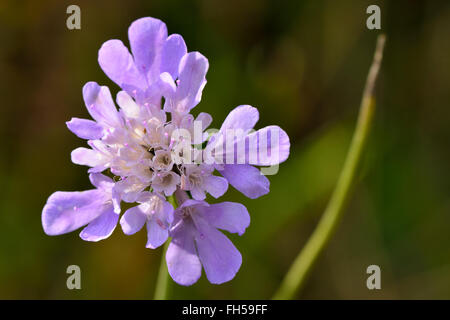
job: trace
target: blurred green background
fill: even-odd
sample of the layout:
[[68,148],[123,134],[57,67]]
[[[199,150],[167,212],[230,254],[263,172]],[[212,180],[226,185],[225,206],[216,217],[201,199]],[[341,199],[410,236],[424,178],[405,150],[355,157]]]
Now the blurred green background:
[[[253,218],[250,227],[242,237],[230,236],[243,255],[243,264],[235,279],[221,286],[209,284],[205,277],[191,287],[171,286],[172,298],[253,299],[270,298],[290,264],[313,230],[326,204],[344,159],[355,122],[365,78],[371,62],[377,33],[366,28],[366,8],[370,3],[381,6],[382,28],[388,38],[377,94],[378,104],[371,138],[353,194],[337,232],[319,260],[305,288],[298,298],[352,299],[450,299],[450,154],[449,150],[450,128],[450,3],[446,1],[317,1],[198,0],[194,1],[3,1],[0,5],[0,143],[0,298],[123,299],[152,299],[161,251],[145,249],[146,233],[142,231],[133,236],[124,236],[119,227],[109,239],[96,243],[82,242],[77,232],[57,237],[45,236],[41,226],[41,211],[49,195],[56,190],[74,191],[91,188],[85,168],[70,163],[70,151],[85,144],[66,129],[65,122],[72,117],[88,117],[80,91],[85,82],[93,80],[109,86],[114,94],[119,90],[103,73],[97,63],[97,51],[105,40],[117,38],[128,44],[127,29],[130,23],[139,17],[154,16],[166,22],[170,33],[182,33],[190,51],[200,51],[209,59],[210,65],[202,101],[193,112],[207,111],[214,116],[213,127],[218,127],[231,109],[240,104],[250,104],[259,108],[261,117],[258,127],[276,123],[288,132],[292,144],[290,157],[271,180],[271,194],[251,201],[231,188],[224,200],[243,202]],[[382,273],[382,289],[370,291],[366,288],[366,267],[372,264],[380,265]],[[71,3],[81,6],[81,30],[67,30],[66,9]],[[73,263],[81,267],[82,290],[68,290],[66,268]]]

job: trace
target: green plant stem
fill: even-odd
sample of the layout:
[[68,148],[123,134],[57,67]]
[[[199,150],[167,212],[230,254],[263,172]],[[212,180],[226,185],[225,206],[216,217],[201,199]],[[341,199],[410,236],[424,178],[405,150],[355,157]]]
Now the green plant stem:
[[156,284],[154,299],[157,300],[166,300],[168,297],[168,291],[169,283],[170,279],[165,259],[165,255],[168,247],[170,243],[170,239],[168,239],[164,245],[162,254],[161,258],[160,267],[158,272],[158,276]]
[[[158,273],[155,290],[154,299],[157,300],[166,300],[168,297],[170,278],[167,267],[165,257],[168,247],[170,243],[171,239],[169,238],[164,245],[161,257],[160,267]],[[170,196],[167,200],[177,209],[177,204],[174,197]]]
[[375,108],[374,89],[380,66],[384,47],[385,39],[385,35],[379,35],[373,61],[366,82],[356,126],[349,150],[346,157],[343,168],[329,202],[316,228],[303,249],[296,258],[287,273],[273,299],[292,299],[300,290],[303,286],[316,260],[329,241],[337,227],[354,181],[361,155],[365,147]]

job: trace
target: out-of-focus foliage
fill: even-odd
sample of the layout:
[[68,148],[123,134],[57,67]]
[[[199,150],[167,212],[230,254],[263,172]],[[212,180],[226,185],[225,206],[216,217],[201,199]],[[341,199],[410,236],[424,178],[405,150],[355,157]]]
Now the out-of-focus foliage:
[[[124,236],[119,227],[109,239],[96,243],[83,242],[76,233],[55,237],[45,236],[41,226],[41,211],[47,197],[56,190],[80,190],[90,188],[85,168],[70,163],[70,151],[84,143],[66,129],[64,122],[73,117],[87,117],[80,92],[84,83],[91,80],[108,85],[114,93],[119,90],[102,72],[97,63],[97,52],[103,42],[114,37],[126,42],[128,25],[138,17],[151,16],[165,20],[170,33],[182,33],[190,51],[199,51],[209,58],[210,66],[202,102],[195,109],[213,114],[213,126],[218,127],[231,109],[240,104],[250,104],[259,108],[261,116],[259,127],[277,123],[289,133],[292,143],[291,156],[271,178],[271,194],[252,201],[232,191],[223,199],[243,202],[251,212],[252,223],[244,237],[232,236],[245,261],[234,281],[220,286],[211,285],[204,278],[192,287],[170,286],[173,298],[269,298],[316,225],[339,173],[353,130],[365,77],[371,61],[377,32],[366,30],[366,6],[376,3],[381,6],[382,28],[388,38],[379,86],[377,111],[369,148],[365,155],[359,180],[338,231],[319,261],[301,298],[450,298],[450,170],[450,107],[450,3],[446,1],[332,1],[242,0],[152,1],[76,1],[82,12],[82,30],[71,31],[66,28],[66,8],[74,1],[0,1],[0,143],[0,298],[108,298],[147,299],[152,297],[161,251],[146,249],[144,231],[134,236]],[[382,291],[369,291],[366,287],[366,267],[372,264],[380,265],[382,272]],[[72,264],[80,265],[82,272],[82,291],[66,289],[66,267]]]

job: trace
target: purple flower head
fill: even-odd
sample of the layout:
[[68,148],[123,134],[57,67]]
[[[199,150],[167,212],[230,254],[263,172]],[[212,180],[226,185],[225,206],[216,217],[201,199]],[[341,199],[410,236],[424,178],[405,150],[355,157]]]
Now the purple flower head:
[[[252,130],[259,118],[257,109],[248,105],[240,106],[231,111],[219,131],[212,135],[206,130],[212,122],[212,116],[201,111],[196,118],[189,112],[200,102],[209,65],[207,59],[198,52],[188,52],[183,38],[175,34],[168,36],[166,25],[160,20],[148,17],[133,21],[128,31],[131,53],[120,40],[109,40],[100,47],[98,59],[101,69],[121,88],[114,101],[109,89],[94,82],[85,83],[82,92],[86,107],[93,120],[74,118],[67,122],[68,129],[87,142],[88,147],[79,147],[71,152],[72,163],[87,166],[90,179],[96,189],[80,192],[56,192],[49,197],[42,213],[43,230],[51,236],[67,233],[86,225],[80,235],[84,240],[95,241],[107,238],[113,231],[119,219],[121,201],[131,206],[119,220],[124,234],[131,235],[147,226],[147,248],[155,249],[172,237],[166,258],[170,274],[175,281],[183,285],[191,285],[201,276],[202,265],[209,282],[221,283],[231,280],[240,268],[242,256],[231,242],[219,229],[242,235],[249,224],[251,218],[243,205],[231,202],[212,204],[205,202],[208,195],[218,199],[227,191],[229,183],[249,198],[256,198],[269,192],[269,181],[256,166],[273,166],[285,161],[289,154],[290,143],[287,134],[278,126],[269,126],[256,131]],[[167,198],[175,195],[180,205],[175,211]]]
[[172,240],[167,250],[166,259],[169,272],[174,281],[182,285],[193,285],[201,276],[202,265],[209,282],[219,284],[229,281],[234,278],[242,263],[242,256],[229,239],[217,229],[222,229],[232,233],[243,234],[250,223],[250,217],[246,209],[242,204],[230,202],[219,203],[210,205],[206,202],[188,199],[181,193],[177,191],[177,200],[183,203],[175,210],[175,216],[170,233]]

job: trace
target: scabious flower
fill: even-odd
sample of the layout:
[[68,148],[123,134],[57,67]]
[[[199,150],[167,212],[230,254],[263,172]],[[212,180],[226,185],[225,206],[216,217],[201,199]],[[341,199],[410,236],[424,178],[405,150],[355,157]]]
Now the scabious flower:
[[[200,102],[208,68],[208,60],[198,52],[188,52],[183,38],[176,34],[168,36],[166,25],[156,18],[141,18],[132,23],[128,31],[131,53],[120,40],[108,40],[99,50],[99,63],[104,72],[121,88],[116,97],[117,109],[109,89],[89,81],[83,88],[83,96],[86,107],[93,120],[73,118],[67,123],[68,128],[79,137],[86,140],[89,148],[81,147],[74,150],[71,155],[72,162],[89,167],[90,180],[96,189],[79,192],[56,192],[49,197],[42,213],[43,230],[50,236],[68,233],[86,225],[80,235],[83,240],[96,241],[107,238],[119,222],[121,201],[132,205],[120,218],[123,233],[130,235],[147,226],[147,248],[155,249],[171,238],[166,257],[169,273],[178,284],[187,285],[195,283],[201,275],[202,265],[209,282],[218,284],[231,280],[239,270],[242,260],[240,253],[219,229],[242,235],[250,222],[249,214],[242,204],[227,202],[209,204],[205,201],[208,194],[215,198],[222,197],[230,184],[249,198],[256,198],[269,192],[269,181],[255,166],[274,166],[288,158],[290,145],[288,135],[277,126],[270,126],[256,131],[252,130],[259,117],[257,109],[246,105],[237,107],[228,116],[218,132],[211,134],[206,131],[213,120],[211,115],[202,112],[195,118],[190,112]],[[171,195],[178,204],[177,209],[167,200]]]

